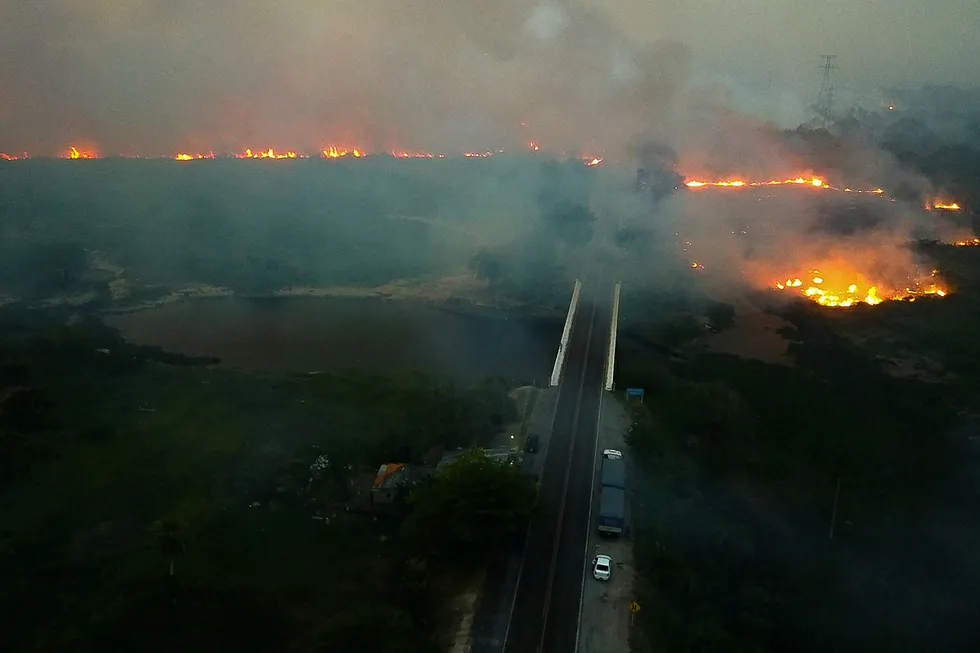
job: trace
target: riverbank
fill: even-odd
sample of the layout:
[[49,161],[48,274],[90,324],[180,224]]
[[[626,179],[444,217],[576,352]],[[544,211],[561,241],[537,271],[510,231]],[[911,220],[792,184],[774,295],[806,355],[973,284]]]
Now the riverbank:
[[467,305],[439,305],[420,299],[321,295],[250,298],[216,294],[209,296],[200,295],[138,311],[102,314],[102,319],[131,342],[187,355],[219,358],[225,366],[274,372],[306,372],[320,370],[371,370],[382,374],[395,371],[441,374],[458,377],[499,376],[530,384],[546,382],[563,325],[558,317],[528,317],[517,312],[488,307],[474,309]]
[[[299,286],[286,288],[267,294],[244,294],[227,287],[204,284],[194,284],[174,289],[160,287],[134,288],[127,280],[120,278],[110,283],[110,300],[98,310],[105,315],[119,315],[149,310],[170,304],[192,300],[236,297],[249,300],[285,298],[317,298],[378,299],[421,302],[451,313],[484,317],[521,318],[543,318],[560,317],[560,311],[555,307],[530,305],[491,294],[485,284],[467,271],[458,271],[451,274],[422,279],[402,279],[375,286],[341,285],[333,286]],[[43,305],[83,305],[97,301],[96,295],[89,293],[82,297],[61,297],[44,300]]]
[[[285,288],[266,294],[244,294],[227,287],[205,284],[192,284],[177,288],[150,287],[136,290],[126,279],[117,279],[110,284],[112,291],[111,304],[103,309],[102,313],[115,314],[137,312],[191,299],[226,297],[268,298],[307,297],[410,299],[433,303],[452,302],[471,303],[475,305],[507,305],[489,297],[483,284],[468,273],[456,272],[451,274],[422,279],[401,279],[374,286],[343,285],[329,286],[297,286]],[[145,299],[140,298],[155,291],[160,294]]]

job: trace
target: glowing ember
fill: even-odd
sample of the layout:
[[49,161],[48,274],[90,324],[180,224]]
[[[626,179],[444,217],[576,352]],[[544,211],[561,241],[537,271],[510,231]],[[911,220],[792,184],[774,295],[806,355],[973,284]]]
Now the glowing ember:
[[878,194],[880,195],[885,193],[884,189],[879,188],[869,189],[861,189],[855,190],[849,187],[842,188],[843,192],[852,193],[852,192],[861,194],[865,193],[874,194]]
[[600,165],[603,161],[603,157],[595,157],[585,163],[590,167],[596,167]]
[[[808,277],[790,277],[774,284],[774,290],[787,291],[809,299],[823,306],[844,308],[860,304],[876,305],[886,301],[915,300],[918,296],[932,295],[943,297],[948,293],[935,279],[937,271],[933,270],[931,277],[923,281],[913,281],[905,289],[885,289],[882,284],[869,282],[859,274],[824,274],[817,270],[810,270]],[[844,282],[849,276],[853,282]]]
[[972,238],[974,239],[958,241],[954,244],[957,246],[980,246],[980,238]]
[[705,269],[704,265],[696,261],[695,261],[690,264],[691,269]]
[[205,159],[215,159],[213,151],[207,154],[198,154],[194,155],[186,153],[179,153],[175,155],[174,159],[178,161],[202,160]]
[[70,146],[69,150],[63,158],[76,159],[94,159],[98,157],[94,152],[86,151],[79,151],[75,146]]
[[444,154],[435,155],[431,153],[423,152],[391,151],[390,153],[393,157],[401,159],[418,158],[426,159],[437,158],[445,158]]
[[241,154],[237,155],[237,158],[268,159],[290,159],[297,158],[297,153],[293,151],[283,152],[277,152],[272,148],[267,149],[269,150],[253,152],[250,148],[246,148]]
[[953,201],[935,200],[926,205],[927,210],[933,209],[951,211],[958,211],[962,209],[959,204]]
[[30,158],[26,152],[19,156],[15,155],[11,155],[0,151],[0,160],[15,161]]
[[536,152],[540,151],[540,146],[536,142],[532,141],[528,143],[529,149],[534,152]]
[[488,158],[493,156],[493,152],[489,151],[483,152],[475,152],[469,151],[464,153],[464,157],[469,158]]

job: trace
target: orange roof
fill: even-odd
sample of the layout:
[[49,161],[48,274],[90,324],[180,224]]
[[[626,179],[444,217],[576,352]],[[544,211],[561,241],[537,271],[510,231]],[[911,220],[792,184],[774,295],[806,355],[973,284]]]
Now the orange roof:
[[378,473],[373,483],[373,488],[380,488],[388,478],[395,474],[399,470],[407,465],[404,463],[388,463],[380,466]]

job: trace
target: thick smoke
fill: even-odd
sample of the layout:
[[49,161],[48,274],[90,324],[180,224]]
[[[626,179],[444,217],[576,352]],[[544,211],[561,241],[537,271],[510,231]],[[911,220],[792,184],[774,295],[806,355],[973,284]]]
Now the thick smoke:
[[0,111],[0,142],[4,151],[52,154],[64,150],[69,143],[87,143],[107,154],[171,154],[176,150],[235,152],[247,146],[317,151],[330,142],[378,151],[394,148],[457,151],[521,146],[534,139],[548,152],[601,151],[619,154],[640,132],[663,132],[687,69],[687,50],[670,42],[638,47],[598,13],[566,4],[512,0],[500,3],[342,2],[325,6],[306,0],[289,0],[273,5],[257,2],[146,2],[120,7],[62,0],[46,4],[22,3],[6,7],[0,38],[7,55],[0,66],[0,84],[5,90]]
[[[640,45],[604,14],[581,5],[537,0],[508,0],[496,3],[348,0],[326,6],[309,0],[218,2],[148,0],[126,6],[61,1],[5,5],[0,36],[6,56],[0,59],[0,150],[55,154],[71,143],[94,146],[102,153],[170,155],[178,151],[229,153],[253,146],[316,152],[329,143],[378,151],[395,148],[453,152],[524,147],[533,140],[548,154],[599,154],[625,169],[602,172],[585,201],[600,217],[593,248],[635,263],[620,245],[648,248],[644,265],[689,264],[688,258],[735,270],[754,269],[770,250],[774,268],[806,268],[826,257],[867,261],[869,248],[889,260],[871,267],[892,270],[911,262],[907,250],[892,246],[921,231],[915,207],[875,205],[874,211],[888,213],[873,229],[854,234],[820,232],[820,215],[803,188],[759,203],[759,194],[704,193],[693,197],[683,188],[684,177],[761,179],[820,174],[839,186],[904,188],[913,196],[929,193],[927,183],[881,153],[871,140],[846,139],[846,151],[827,151],[807,133],[790,135],[736,108],[738,88],[701,69],[693,51],[679,43],[655,39]],[[510,193],[516,206],[533,207],[538,190],[525,192],[512,183],[485,178],[476,193]]]

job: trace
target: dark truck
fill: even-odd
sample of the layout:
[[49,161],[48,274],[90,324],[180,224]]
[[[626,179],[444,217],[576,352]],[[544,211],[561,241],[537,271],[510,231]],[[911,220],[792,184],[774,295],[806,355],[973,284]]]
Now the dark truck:
[[622,457],[622,453],[614,450],[604,450],[601,467],[601,486],[600,503],[597,527],[600,532],[617,535],[622,533],[625,521],[625,462]]
[[597,525],[600,533],[618,535],[623,532],[625,517],[625,492],[622,488],[603,487],[600,496],[600,506]]
[[602,488],[610,487],[614,488],[625,489],[625,461],[621,458],[608,458],[604,457],[602,461],[601,470],[601,484]]

